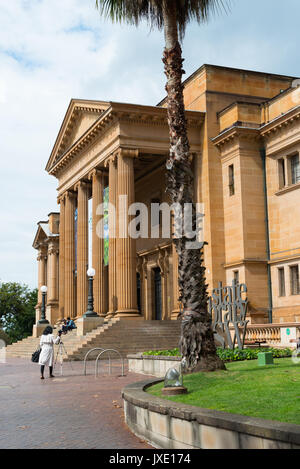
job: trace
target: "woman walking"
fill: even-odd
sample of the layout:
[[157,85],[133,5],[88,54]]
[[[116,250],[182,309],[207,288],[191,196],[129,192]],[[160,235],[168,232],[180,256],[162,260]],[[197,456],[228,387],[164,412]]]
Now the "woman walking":
[[40,341],[41,351],[39,359],[39,363],[41,366],[41,379],[44,379],[44,373],[45,365],[48,365],[49,367],[50,378],[54,378],[53,371],[54,345],[60,343],[60,334],[55,338],[53,334],[53,330],[51,326],[47,326],[42,335]]

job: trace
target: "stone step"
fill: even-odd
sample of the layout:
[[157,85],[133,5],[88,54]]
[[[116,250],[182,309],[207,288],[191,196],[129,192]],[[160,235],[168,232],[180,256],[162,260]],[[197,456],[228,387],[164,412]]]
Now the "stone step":
[[[83,336],[77,336],[75,331],[70,332],[65,336],[63,336],[63,342],[69,358],[73,360],[80,359],[82,360],[88,351],[96,347],[116,349],[125,357],[129,353],[135,353],[140,351],[166,349],[178,347],[180,332],[180,323],[172,321],[137,321],[114,318],[103,325]],[[40,339],[29,337],[12,345],[7,348],[7,356],[19,356],[30,357],[33,352],[38,346]]]

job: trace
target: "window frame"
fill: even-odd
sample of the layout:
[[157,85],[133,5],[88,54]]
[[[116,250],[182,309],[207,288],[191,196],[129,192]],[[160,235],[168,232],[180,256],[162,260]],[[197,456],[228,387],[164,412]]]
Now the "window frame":
[[[299,265],[297,264],[295,265],[291,265],[289,266],[290,272],[290,292],[291,296],[295,296],[300,295],[299,273]],[[297,288],[295,289],[294,279],[293,276],[293,272],[296,272]],[[297,271],[296,270],[297,268]]]
[[286,280],[285,271],[284,267],[279,267],[278,270],[278,296],[281,298],[286,297]]

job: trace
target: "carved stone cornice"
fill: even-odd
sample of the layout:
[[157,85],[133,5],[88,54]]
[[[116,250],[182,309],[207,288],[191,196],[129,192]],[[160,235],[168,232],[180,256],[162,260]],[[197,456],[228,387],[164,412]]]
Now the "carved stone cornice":
[[216,137],[212,139],[213,143],[220,151],[224,145],[230,144],[241,139],[252,140],[256,140],[260,138],[260,132],[259,128],[255,128],[239,126],[235,126],[228,129],[220,134]]
[[299,123],[300,115],[300,106],[297,107],[278,117],[272,121],[264,125],[261,129],[261,135],[265,137],[269,137],[281,131],[287,130],[285,129],[293,124]]

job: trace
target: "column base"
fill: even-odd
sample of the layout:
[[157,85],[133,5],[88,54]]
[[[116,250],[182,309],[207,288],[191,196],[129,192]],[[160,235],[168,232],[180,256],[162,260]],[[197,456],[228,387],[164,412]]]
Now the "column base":
[[178,320],[178,317],[180,313],[180,310],[174,310],[173,312],[172,310],[171,316],[171,320]]
[[97,316],[93,317],[83,317],[79,318],[76,322],[77,330],[77,336],[83,336],[94,329],[98,328],[100,326],[104,323],[104,318],[98,317],[100,316]]
[[45,324],[35,324],[33,327],[33,329],[32,336],[36,338],[40,337],[43,333],[43,332],[47,326],[54,327],[50,324],[49,323]]
[[48,303],[46,309],[46,317],[48,321],[52,324],[56,324],[59,318],[59,314],[58,301],[55,301]]
[[103,318],[107,318],[107,314],[109,313],[99,313],[99,317]]
[[116,313],[116,317],[121,318],[140,318],[142,317],[140,312],[137,310],[118,310]]
[[117,313],[114,311],[110,311],[112,312],[108,312],[105,317],[106,319],[110,319],[115,317]]

